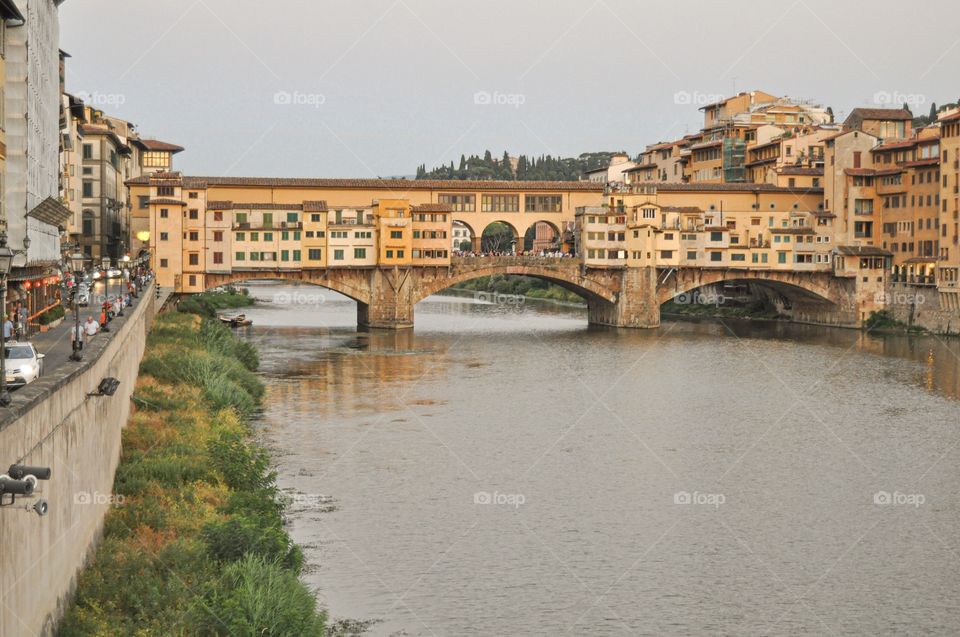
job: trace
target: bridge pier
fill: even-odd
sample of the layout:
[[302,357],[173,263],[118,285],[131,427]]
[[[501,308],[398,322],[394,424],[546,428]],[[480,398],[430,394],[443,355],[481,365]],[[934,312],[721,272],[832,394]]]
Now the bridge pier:
[[410,268],[402,269],[395,267],[391,269],[374,268],[369,274],[370,303],[357,303],[358,325],[366,327],[384,329],[407,329],[413,327],[415,298]]
[[590,324],[629,328],[657,328],[660,324],[660,310],[657,298],[657,272],[655,267],[642,267],[623,269],[621,289],[616,301],[612,303],[600,298],[588,298],[588,320]]

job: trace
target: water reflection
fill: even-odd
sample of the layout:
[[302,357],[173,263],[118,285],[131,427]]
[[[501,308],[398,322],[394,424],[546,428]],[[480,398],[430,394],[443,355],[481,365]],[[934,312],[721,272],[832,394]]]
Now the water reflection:
[[[357,331],[353,304],[330,297],[319,303],[270,303],[284,287],[255,286],[265,303],[247,313],[256,323],[248,334],[260,347],[269,391],[263,419],[264,438],[276,451],[281,485],[295,493],[332,496],[332,512],[298,500],[290,527],[312,565],[304,577],[335,617],[381,620],[371,635],[874,634],[956,634],[960,508],[956,487],[960,460],[958,342],[929,337],[882,336],[810,326],[742,321],[666,322],[660,330],[638,331],[587,327],[583,309],[528,302],[519,309],[461,299],[432,299],[418,305],[415,331]],[[924,506],[883,506],[884,492],[892,499],[922,493]]]

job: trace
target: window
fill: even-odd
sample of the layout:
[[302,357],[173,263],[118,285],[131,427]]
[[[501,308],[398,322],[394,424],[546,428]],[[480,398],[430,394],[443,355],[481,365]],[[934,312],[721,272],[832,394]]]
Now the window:
[[82,193],[83,197],[89,198],[94,196],[93,189],[93,181],[89,180],[84,180],[82,186]]
[[397,253],[397,258],[400,259],[404,258],[404,251],[402,250],[398,250]]
[[308,259],[316,261],[317,260],[321,260],[321,249],[312,248],[308,250]]
[[169,154],[165,152],[148,151],[148,152],[143,153],[143,166],[149,168],[163,168],[169,166]]
[[712,231],[710,234],[710,240],[714,242],[722,241],[723,235],[724,234],[720,231]]
[[196,275],[189,275],[188,278],[188,285],[192,287],[197,285],[197,280]]
[[285,261],[283,262],[289,261],[289,251],[287,250],[281,250],[281,261]]
[[344,250],[340,249],[336,249],[335,251],[334,249],[334,257],[333,255],[334,260],[343,260],[344,258]]
[[142,210],[149,208],[149,204],[150,196],[138,196],[138,208]]
[[476,208],[475,201],[475,195],[463,194],[440,194],[437,201],[442,204],[447,204],[451,206],[453,211],[458,212],[474,212]]
[[366,257],[366,248],[354,248],[354,258],[359,259],[365,259]]
[[778,263],[783,264],[787,263],[787,253],[785,252],[778,252]]
[[159,215],[161,219],[167,219],[169,216],[169,210],[165,208],[161,209]]
[[243,252],[236,252],[235,255],[234,260],[237,261],[244,261],[245,259],[245,253]]
[[239,241],[245,241],[246,239],[246,234],[243,232],[237,232],[235,236],[236,240]]
[[271,232],[264,232],[263,235],[263,240],[266,242],[272,242],[273,240],[273,233]]
[[393,258],[393,250],[386,250],[386,258],[391,259]]
[[285,241],[289,240],[289,232],[287,231],[282,231],[281,234],[281,241]]
[[221,211],[215,211],[213,214],[213,220],[216,222],[222,222],[223,220],[223,212]]
[[528,212],[561,212],[562,206],[562,197],[559,195],[525,195],[525,210]]
[[214,252],[213,255],[213,263],[216,264],[223,264],[223,253],[221,252]]
[[321,222],[321,215],[319,214],[311,214],[311,222],[317,223]]
[[171,197],[175,195],[175,186],[158,186],[157,188],[158,196],[163,197]]
[[251,232],[250,235],[250,241],[259,241],[259,232]]
[[300,261],[301,259],[301,250],[293,250],[293,260],[296,261]]
[[190,253],[188,257],[188,264],[192,266],[195,266],[199,264],[199,255],[196,253]]
[[656,215],[656,209],[652,208],[646,208],[642,209],[642,219],[655,219]]
[[697,252],[695,251],[687,251],[687,259],[693,261],[697,260]]
[[273,224],[273,213],[263,213],[263,219],[262,226],[265,228],[272,228]]
[[286,216],[286,221],[289,223],[296,223],[299,221],[299,217],[298,213],[294,212],[288,212]]
[[160,258],[160,267],[163,268],[167,268],[168,266],[168,259],[164,258]]
[[745,261],[745,257],[746,255],[742,253],[732,253],[731,256],[731,261],[736,262],[743,262]]
[[397,231],[395,230],[390,232],[390,238],[393,239],[402,239],[403,235],[402,231]]
[[82,159],[88,160],[93,158],[93,145],[88,143],[83,145],[82,150]]
[[196,231],[193,231],[189,232],[189,240],[192,241],[198,241],[199,239],[198,232]]
[[160,235],[160,241],[167,241],[169,236],[168,233],[164,232],[161,232]]
[[213,241],[216,242],[222,242],[223,240],[223,231],[214,231],[213,234]]
[[188,198],[191,199],[198,199],[199,192],[189,192],[188,194]]
[[482,195],[482,199],[481,212],[519,212],[519,195]]
[[247,213],[236,213],[235,218],[236,223],[238,224],[242,224],[247,223]]
[[198,220],[199,216],[198,210],[196,209],[193,209],[189,210],[189,219],[192,220]]
[[710,261],[714,262],[718,262],[722,260],[722,253],[720,252],[710,252]]

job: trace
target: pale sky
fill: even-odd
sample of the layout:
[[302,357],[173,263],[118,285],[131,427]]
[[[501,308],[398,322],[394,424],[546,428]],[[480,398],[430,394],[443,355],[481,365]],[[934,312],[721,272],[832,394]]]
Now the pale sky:
[[838,118],[856,106],[885,106],[887,101],[910,102],[915,113],[928,113],[931,101],[940,104],[960,99],[960,3],[955,0],[842,2],[837,0],[736,1],[544,0],[268,0],[68,0],[61,8],[61,47],[73,56],[68,62],[67,87],[105,110],[139,125],[141,134],[186,146],[176,165],[187,173],[207,175],[362,177],[412,174],[419,163],[430,167],[482,151],[573,156],[586,151],[625,150],[635,155],[648,143],[675,138],[700,128],[699,106],[715,97],[756,89],[831,105]]

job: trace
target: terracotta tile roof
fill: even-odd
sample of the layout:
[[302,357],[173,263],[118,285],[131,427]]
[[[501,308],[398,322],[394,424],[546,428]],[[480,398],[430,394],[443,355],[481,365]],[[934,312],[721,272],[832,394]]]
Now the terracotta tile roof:
[[663,183],[656,185],[658,191],[667,192],[698,191],[762,192],[781,193],[810,193],[815,194],[822,193],[823,188],[793,188],[776,186],[772,184],[738,183],[717,183],[713,184],[691,183]]
[[804,227],[802,228],[772,228],[768,230],[772,234],[806,235],[816,234],[814,228]]
[[453,212],[452,206],[451,204],[435,203],[429,203],[412,206],[412,212]]
[[940,157],[932,157],[923,159],[907,162],[902,163],[901,166],[905,168],[921,167],[932,166],[936,166],[940,164]]
[[950,115],[944,116],[939,119],[940,122],[960,120],[960,111],[957,112]]
[[913,115],[909,110],[903,109],[875,108],[854,108],[848,117],[848,121],[852,117],[856,116],[864,120],[889,120],[898,121],[913,120]]
[[149,204],[161,205],[182,206],[188,205],[184,201],[176,199],[170,198],[156,198],[149,200]]
[[879,177],[880,176],[886,176],[890,175],[899,174],[903,172],[903,167],[895,167],[893,168],[881,169],[875,171],[875,175]]
[[147,151],[168,152],[175,154],[185,150],[183,147],[158,140],[148,139],[139,139],[130,141],[140,146]]
[[693,151],[722,145],[723,140],[713,140],[694,144],[688,148]]
[[784,166],[781,171],[781,174],[786,175],[798,175],[821,176],[825,173],[822,168],[791,166]]
[[[328,189],[357,189],[402,191],[423,190],[472,191],[575,191],[600,192],[604,190],[604,184],[586,181],[503,181],[445,180],[377,179],[333,178],[281,178],[259,177],[204,177],[182,176],[178,173],[173,173],[176,179],[182,179],[185,188],[202,188],[212,186],[257,187],[281,187]],[[143,185],[149,182],[150,177],[143,176],[127,180],[128,185]]]
[[232,202],[232,209],[237,210],[278,210],[282,211],[293,210],[302,210],[302,203],[292,203],[284,204],[268,202],[254,202],[248,203],[236,202]]
[[313,201],[303,201],[303,212],[326,212],[328,209],[326,201],[320,200]]
[[838,246],[836,249],[838,253],[848,256],[892,256],[892,253],[886,250],[872,246]]
[[626,173],[630,173],[648,171],[655,170],[659,167],[655,164],[642,164],[633,168],[627,169],[622,172]]
[[881,152],[891,150],[906,148],[910,148],[916,145],[918,140],[914,139],[893,139],[871,149],[871,152]]
[[665,212],[692,213],[701,213],[704,211],[700,208],[695,206],[664,206],[659,209]]
[[814,216],[820,218],[836,218],[836,214],[826,211],[816,210],[818,211],[810,211]]
[[848,168],[843,170],[845,174],[851,176],[875,176],[876,172],[874,169],[868,168]]

